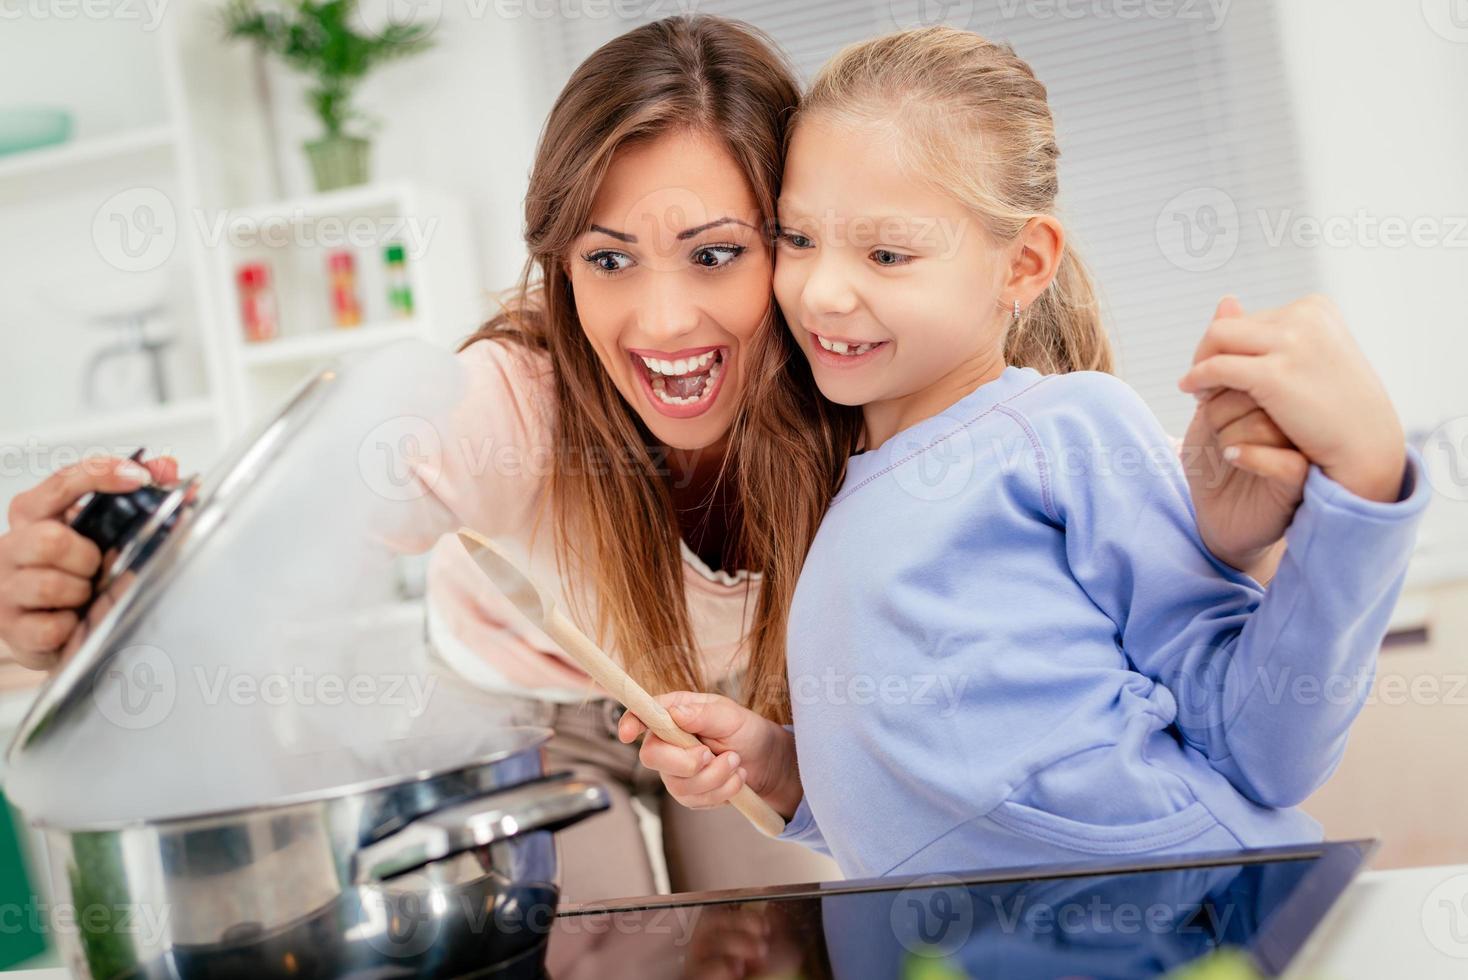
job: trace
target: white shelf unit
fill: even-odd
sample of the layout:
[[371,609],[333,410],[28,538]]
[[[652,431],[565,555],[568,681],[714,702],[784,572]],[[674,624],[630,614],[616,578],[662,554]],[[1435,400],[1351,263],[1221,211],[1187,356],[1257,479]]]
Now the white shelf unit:
[[396,340],[420,336],[424,330],[416,317],[403,321],[385,321],[366,323],[347,329],[322,329],[311,334],[289,337],[266,343],[245,344],[241,357],[247,369],[286,364],[312,364]]
[[[229,297],[223,350],[241,418],[258,419],[309,374],[334,360],[408,337],[448,348],[474,328],[478,293],[464,203],[411,182],[388,182],[344,189],[228,211],[221,226],[231,229],[216,252],[214,273],[219,295]],[[279,323],[279,335],[263,342],[246,340],[236,279],[240,266],[256,262],[267,265]],[[333,325],[328,257],[341,250],[354,256],[356,293],[363,317],[360,325],[341,327]],[[402,244],[406,252],[405,270],[412,299],[412,315],[397,314],[389,305],[384,252],[389,244]]]
[[198,426],[212,426],[217,420],[216,406],[212,398],[195,398],[108,415],[104,418],[60,422],[38,429],[0,434],[0,445],[12,447],[30,444],[41,446],[82,446],[90,441],[111,442],[126,442],[151,433],[166,433]]
[[[0,379],[0,532],[10,498],[40,481],[52,470],[86,454],[130,452],[144,446],[150,455],[178,455],[186,469],[200,469],[214,456],[231,429],[214,321],[215,302],[195,219],[203,207],[174,19],[166,18],[151,32],[126,22],[90,21],[67,33],[76,45],[57,48],[56,24],[22,19],[6,27],[9,43],[36,48],[28,67],[0,68],[0,78],[18,101],[55,99],[73,108],[78,135],[64,143],[0,157],[0,258],[8,270],[6,295],[0,313],[10,367]],[[128,397],[96,404],[81,394],[87,359],[112,339],[97,323],[99,316],[126,313],[133,297],[160,297],[164,323],[177,340],[164,356],[168,397],[153,403],[138,385]],[[156,268],[129,268],[105,248],[97,225],[114,196],[142,189],[161,195],[173,213],[176,242]],[[117,84],[103,91],[76,81],[98,65],[122,72]],[[141,354],[134,354],[130,371],[141,372]],[[123,212],[121,220],[146,217]]]
[[173,124],[160,124],[125,130],[114,134],[83,139],[0,157],[0,203],[55,189],[73,187],[102,175],[115,176],[118,170],[140,166],[147,167],[170,159],[177,148],[178,132]]

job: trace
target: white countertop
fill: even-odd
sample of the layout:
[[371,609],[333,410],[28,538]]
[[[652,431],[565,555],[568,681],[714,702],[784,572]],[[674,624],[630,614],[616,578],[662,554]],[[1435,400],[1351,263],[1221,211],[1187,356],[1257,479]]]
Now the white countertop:
[[1468,975],[1468,864],[1365,872],[1352,883],[1293,963],[1287,976],[1294,980],[1376,980],[1386,977],[1406,977],[1415,980],[1461,980]]
[[[1420,980],[1460,980],[1468,975],[1468,864],[1365,872],[1353,882],[1297,957],[1287,976],[1291,980],[1378,980],[1395,975]],[[4,972],[5,980],[67,980],[68,972],[60,968]]]

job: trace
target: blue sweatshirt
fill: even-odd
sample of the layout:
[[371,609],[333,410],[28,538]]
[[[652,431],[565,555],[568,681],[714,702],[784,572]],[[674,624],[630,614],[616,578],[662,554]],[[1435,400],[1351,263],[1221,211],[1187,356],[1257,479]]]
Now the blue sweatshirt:
[[1430,492],[1417,451],[1410,448],[1400,502],[1385,504],[1358,498],[1312,466],[1279,570],[1269,589],[1214,558],[1201,540],[1182,463],[1154,415],[1124,381],[1096,371],[1052,376],[1011,366],[942,413],[855,457],[808,554],[789,615],[788,664],[797,755],[806,796],[783,835],[833,855],[847,876],[923,873],[1176,851],[1224,850],[1320,839],[1320,824],[1294,807],[1325,781],[1341,758],[1350,725],[1362,705]]

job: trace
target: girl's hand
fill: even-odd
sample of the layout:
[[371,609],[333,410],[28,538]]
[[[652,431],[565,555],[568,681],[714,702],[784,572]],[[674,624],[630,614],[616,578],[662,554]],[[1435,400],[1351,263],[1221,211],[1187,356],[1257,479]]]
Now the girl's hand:
[[166,485],[177,481],[177,462],[169,457],[160,457],[141,465],[115,457],[91,457],[54,473],[33,488],[14,497],[8,510],[9,529],[0,539],[0,641],[22,665],[34,669],[49,669],[56,664],[60,647],[78,623],[78,609],[91,599],[93,579],[103,559],[96,545],[70,528],[66,521],[76,502],[90,492],[128,492],[150,481]]
[[[1201,396],[1184,442],[1183,462],[1194,502],[1200,534],[1213,555],[1264,583],[1271,579],[1283,550],[1282,538],[1302,498],[1309,463],[1249,393],[1222,387]],[[1213,319],[1243,317],[1243,309],[1233,297],[1226,297],[1219,305]]]
[[[1282,308],[1246,316],[1234,303],[1208,327],[1191,368],[1179,383],[1180,390],[1203,396],[1228,387],[1251,397],[1292,445],[1330,478],[1359,497],[1380,502],[1396,502],[1400,496],[1406,462],[1405,434],[1387,392],[1348,330],[1339,311],[1327,298],[1312,295]],[[1279,447],[1266,447],[1256,456],[1275,455]]]
[[677,726],[703,741],[703,748],[679,748],[657,737],[629,710],[619,721],[618,736],[623,743],[632,743],[640,734],[647,732],[639,756],[642,764],[660,773],[671,796],[684,806],[695,809],[717,807],[729,801],[746,783],[788,821],[803,795],[796,767],[793,735],[781,726],[720,695],[682,691],[657,696],[657,700],[668,709]]

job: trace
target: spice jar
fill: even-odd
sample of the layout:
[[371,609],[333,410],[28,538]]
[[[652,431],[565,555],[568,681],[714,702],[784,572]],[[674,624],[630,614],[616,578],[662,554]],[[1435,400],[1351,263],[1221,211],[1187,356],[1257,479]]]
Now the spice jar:
[[274,293],[271,285],[268,265],[257,262],[241,265],[237,272],[237,285],[239,294],[241,322],[246,340],[250,342],[258,342],[272,339],[277,336],[279,326]]
[[405,263],[405,249],[401,243],[393,243],[386,246],[384,254],[389,307],[394,315],[399,318],[410,318],[413,314],[413,299],[410,281]]
[[361,324],[361,309],[358,297],[354,257],[350,251],[333,252],[327,260],[330,277],[331,305],[334,322],[337,327],[355,327]]

